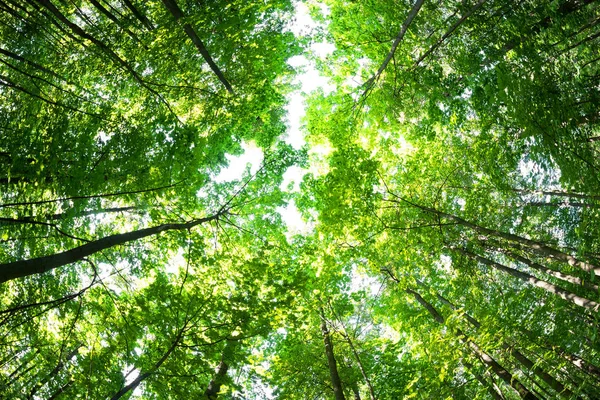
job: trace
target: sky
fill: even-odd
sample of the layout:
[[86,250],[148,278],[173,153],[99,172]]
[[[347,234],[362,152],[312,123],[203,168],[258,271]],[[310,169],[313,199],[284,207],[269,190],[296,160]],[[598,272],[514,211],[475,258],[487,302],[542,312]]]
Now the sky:
[[[332,91],[334,87],[328,82],[328,78],[321,76],[315,68],[314,64],[303,55],[291,57],[288,63],[301,72],[295,77],[294,84],[299,84],[300,89],[292,92],[288,99],[287,112],[287,123],[288,127],[284,141],[299,150],[306,143],[304,137],[301,126],[301,121],[305,113],[305,107],[304,100],[307,95],[320,88],[326,93]],[[230,165],[221,171],[214,180],[218,182],[232,181],[240,179],[247,165],[251,164],[251,172],[255,173],[259,168],[263,158],[263,153],[253,142],[249,143],[244,142],[242,146],[244,153],[239,156],[227,156]],[[286,207],[279,207],[278,210],[287,226],[290,235],[298,233],[306,233],[310,232],[310,226],[303,222],[300,214],[292,200]],[[308,7],[303,3],[295,3],[296,12],[294,20],[288,27],[295,35],[306,35],[318,26],[310,17]],[[292,191],[298,191],[302,178],[307,171],[293,165],[284,173],[282,186],[282,190],[287,190],[288,186],[292,185]],[[310,49],[316,56],[324,58],[334,50],[334,45],[327,43],[313,43]]]

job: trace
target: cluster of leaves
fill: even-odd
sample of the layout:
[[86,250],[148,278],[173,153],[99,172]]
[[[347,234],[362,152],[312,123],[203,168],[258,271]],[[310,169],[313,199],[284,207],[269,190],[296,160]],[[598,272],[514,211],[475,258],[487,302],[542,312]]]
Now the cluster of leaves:
[[[598,145],[598,6],[592,0],[523,1],[515,3],[492,0],[435,2],[327,0],[309,3],[314,19],[324,24],[320,34],[337,48],[327,58],[314,61],[336,86],[332,93],[317,92],[308,97],[305,121],[307,148],[299,152],[280,141],[286,128],[284,108],[294,71],[286,61],[301,52],[303,40],[286,30],[295,8],[288,0],[247,2],[100,0],[0,0],[0,369],[0,398],[218,398],[344,399],[449,398],[497,399],[596,398],[600,390],[600,340],[598,330],[600,259]],[[250,141],[265,154],[260,170],[246,171],[240,181],[218,182],[215,174]],[[303,236],[289,236],[279,212],[291,199],[315,230]],[[296,194],[280,189],[289,166],[305,167],[314,162]]]

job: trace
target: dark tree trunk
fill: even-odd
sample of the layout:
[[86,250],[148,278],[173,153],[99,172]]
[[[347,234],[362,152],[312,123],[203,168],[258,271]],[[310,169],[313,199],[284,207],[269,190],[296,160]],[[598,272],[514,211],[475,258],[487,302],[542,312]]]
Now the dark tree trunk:
[[326,321],[324,317],[324,313],[322,309],[320,310],[321,324],[321,331],[323,336],[323,340],[325,347],[325,351],[328,363],[331,381],[334,393],[335,400],[345,400],[345,396],[343,392],[342,383],[338,373],[337,364],[334,353],[334,351]]
[[226,380],[227,374],[231,360],[234,350],[238,343],[237,341],[228,339],[224,348],[221,359],[214,377],[210,381],[204,394],[206,400],[216,400],[220,391],[221,387]]
[[17,261],[0,265],[0,283],[14,279],[46,272],[56,268],[62,267],[77,261],[80,261],[86,257],[106,249],[167,231],[174,230],[187,230],[206,222],[217,220],[224,212],[220,212],[212,216],[192,221],[187,223],[167,224],[109,236],[93,241],[67,251],[51,255],[27,260]]
[[557,295],[563,299],[577,305],[597,312],[600,308],[600,304],[592,300],[580,296],[546,281],[537,278],[532,275],[520,271],[503,265],[489,259],[459,248],[455,248],[456,251],[480,262],[483,264],[490,266],[498,270],[509,274],[523,281]]
[[[200,53],[211,69],[225,87],[229,93],[233,93],[233,88],[220,69],[216,64],[204,44],[198,36],[193,28],[189,23],[185,23],[183,26],[185,32],[192,41]],[[177,21],[185,17],[175,0],[162,0],[165,6]]]
[[[461,330],[456,330],[457,337],[470,348],[477,357],[501,379],[516,390],[523,399],[528,400],[535,400],[538,398],[532,393],[520,382],[513,376],[492,357],[479,347],[476,343],[469,339]],[[430,314],[437,323],[444,325],[445,321],[444,317],[428,302],[417,292],[411,289],[406,289],[407,293],[412,295]]]

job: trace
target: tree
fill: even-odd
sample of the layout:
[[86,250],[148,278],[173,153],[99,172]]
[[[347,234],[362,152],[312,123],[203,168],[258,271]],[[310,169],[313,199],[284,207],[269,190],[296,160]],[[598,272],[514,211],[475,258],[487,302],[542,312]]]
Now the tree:
[[[600,211],[598,87],[598,4],[590,0],[504,2],[497,0],[405,1],[366,1],[326,0],[296,4],[286,0],[212,2],[181,0],[0,0],[0,393],[7,398],[47,398],[356,399],[438,398],[499,399],[538,398],[595,399],[600,391],[600,340],[598,336],[600,255]],[[305,146],[298,151],[285,143],[287,100],[296,88],[292,56],[306,55],[335,88],[306,95]],[[220,172],[250,145],[261,151],[260,167],[247,166],[236,179],[224,180]],[[318,27],[305,36],[294,37],[291,26],[296,9],[307,6]],[[310,231],[293,235],[284,222],[296,206]],[[316,42],[332,43],[336,49],[324,58],[309,49]],[[299,189],[283,184],[297,167],[304,173]]]

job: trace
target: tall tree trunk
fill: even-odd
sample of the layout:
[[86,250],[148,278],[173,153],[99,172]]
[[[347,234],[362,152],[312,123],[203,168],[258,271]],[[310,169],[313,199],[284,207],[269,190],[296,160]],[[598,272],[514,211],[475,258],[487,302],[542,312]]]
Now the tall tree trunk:
[[392,59],[398,46],[404,37],[407,30],[411,23],[418,13],[422,6],[425,0],[417,0],[410,11],[406,19],[401,27],[400,31],[393,43],[391,49],[379,68],[375,74],[364,84],[365,88],[363,95],[364,97],[371,88],[375,82],[383,72],[389,63]]
[[125,5],[140,22],[146,26],[148,30],[152,30],[155,28],[154,27],[148,18],[139,11],[131,1],[132,0],[122,0]]
[[50,200],[44,200],[20,202],[16,202],[0,204],[0,208],[24,206],[29,206],[61,202],[75,200],[80,200],[115,197],[136,194],[151,192],[174,187],[182,183],[184,181],[180,181],[173,184],[167,185],[165,186],[147,189],[129,191],[109,193],[105,193],[96,195],[90,195],[74,196],[66,197]]
[[[532,393],[508,371],[503,367],[492,357],[479,347],[476,343],[469,339],[460,329],[457,329],[456,334],[459,339],[468,346],[479,359],[499,377],[505,382],[516,390],[523,399],[528,400],[539,399]],[[445,319],[439,312],[416,291],[407,288],[405,291],[410,294],[428,311],[435,321],[442,325],[445,325]]]
[[550,387],[554,390],[561,396],[568,399],[572,398],[573,393],[561,383],[553,377],[516,349],[513,348],[511,351],[511,355],[524,366],[545,382]]
[[[225,87],[229,93],[233,93],[233,89],[231,85],[215,62],[203,43],[196,33],[192,26],[188,23],[184,23],[183,27],[185,32],[192,41],[200,53],[211,69]],[[185,16],[177,4],[175,0],[162,0],[164,5],[172,14],[177,22]]]
[[336,314],[336,318],[340,324],[344,332],[340,332],[343,337],[350,347],[354,357],[359,367],[361,374],[367,385],[369,392],[370,400],[376,400],[374,390],[371,381],[368,376],[365,369],[359,354],[355,347],[353,342],[349,335],[345,326],[341,318]]
[[159,99],[168,109],[173,114],[175,114],[167,102],[160,94],[150,87],[147,84],[142,78],[142,76],[136,72],[132,66],[108,46],[100,40],[84,31],[80,26],[72,22],[49,0],[27,0],[31,3],[35,1],[44,7],[60,21],[64,24],[76,35],[93,43],[100,49],[113,61],[130,74],[140,85]]
[[64,393],[74,382],[74,380],[69,380],[66,384],[58,388],[55,393],[54,393],[46,400],[54,400],[56,399]]
[[493,386],[488,382],[485,379],[481,374],[477,372],[472,364],[463,361],[463,365],[465,365],[469,371],[487,390],[494,400],[505,400],[504,396]]
[[354,400],[361,400],[360,392],[358,386],[356,382],[352,382],[351,384],[351,388],[354,396]]
[[[509,349],[514,358],[524,366],[549,385],[553,389],[564,397],[569,398],[573,397],[573,393],[561,383],[537,365],[518,350],[510,347],[507,343],[503,343],[503,347]],[[481,323],[477,320],[467,313],[464,313],[465,319],[477,329],[481,329]],[[441,295],[436,290],[436,295],[439,300],[450,307],[454,311],[458,310],[458,307]],[[417,283],[430,290],[428,286],[417,279]]]
[[321,326],[321,331],[323,336],[323,340],[330,374],[331,381],[334,393],[335,400],[345,400],[345,396],[343,391],[341,379],[340,379],[337,367],[337,364],[334,353],[333,344],[331,340],[326,320],[324,314],[322,307],[320,310]]
[[518,243],[527,247],[544,256],[556,259],[577,267],[587,272],[592,272],[596,275],[600,275],[600,267],[585,261],[580,260],[573,256],[551,247],[543,243],[529,239],[513,234],[483,227],[455,215],[451,214],[432,208],[416,204],[405,199],[395,196],[404,202],[414,206],[420,209],[451,220],[472,230],[483,235],[502,238],[511,242]]
[[569,275],[534,262],[509,250],[494,246],[486,246],[494,249],[502,253],[507,255],[507,256],[524,264],[531,268],[561,280],[581,286],[591,290],[597,293],[599,290],[599,286],[571,275]]
[[594,365],[580,357],[569,352],[559,345],[554,344],[547,341],[525,328],[520,328],[523,332],[532,342],[537,343],[538,346],[554,352],[559,356],[570,363],[576,368],[587,374],[591,377],[596,379],[597,382],[600,382],[600,368]]
[[582,297],[548,282],[537,278],[532,275],[520,271],[503,265],[499,263],[466,250],[456,247],[458,248],[453,248],[460,253],[465,255],[482,263],[490,266],[498,270],[509,274],[523,281],[557,295],[563,299],[579,306],[595,311],[600,310],[600,304],[592,300]]
[[206,222],[216,220],[226,212],[221,211],[211,216],[188,222],[189,223],[165,224],[161,225],[120,234],[113,235],[93,241],[67,251],[50,255],[27,260],[16,261],[10,263],[0,264],[0,283],[27,276],[43,273],[81,260],[88,256],[112,247],[171,230],[187,230]]
[[222,354],[221,360],[216,371],[215,376],[211,380],[204,393],[204,398],[207,400],[216,400],[220,391],[221,386],[225,381],[227,376],[227,372],[229,368],[233,354],[234,350],[238,343],[236,340],[230,340],[228,339]]
[[150,370],[139,374],[140,375],[129,384],[125,386],[110,399],[112,400],[118,400],[125,395],[131,391],[135,390],[142,382],[157,371],[168,358],[175,349],[181,340],[185,329],[185,327],[178,331],[178,333],[175,339],[169,348],[164,354],[154,365]]
[[78,345],[73,351],[66,356],[64,362],[63,360],[59,360],[55,368],[45,377],[34,385],[27,398],[31,400],[35,397],[34,396],[42,386],[46,384],[51,379],[58,374],[65,364],[69,362],[79,353],[79,349],[82,345]]
[[580,193],[570,192],[555,190],[533,190],[513,188],[507,188],[501,189],[482,186],[481,187],[467,186],[447,186],[455,189],[460,189],[469,191],[476,190],[484,190],[488,191],[492,190],[503,191],[507,191],[527,195],[538,195],[559,197],[566,198],[574,198],[588,200],[600,200],[600,195],[589,195]]
[[439,40],[433,45],[421,56],[414,63],[413,67],[417,67],[422,61],[428,57],[447,39],[452,35],[457,28],[461,25],[488,0],[478,0],[478,2],[457,21],[453,24]]
[[[536,35],[552,24],[553,18],[548,16],[531,26],[529,29],[528,35],[520,37],[505,44],[504,49],[505,53],[514,48],[524,41]],[[595,0],[567,0],[558,6],[557,11],[556,9],[558,15],[565,16],[572,13],[593,2]]]

